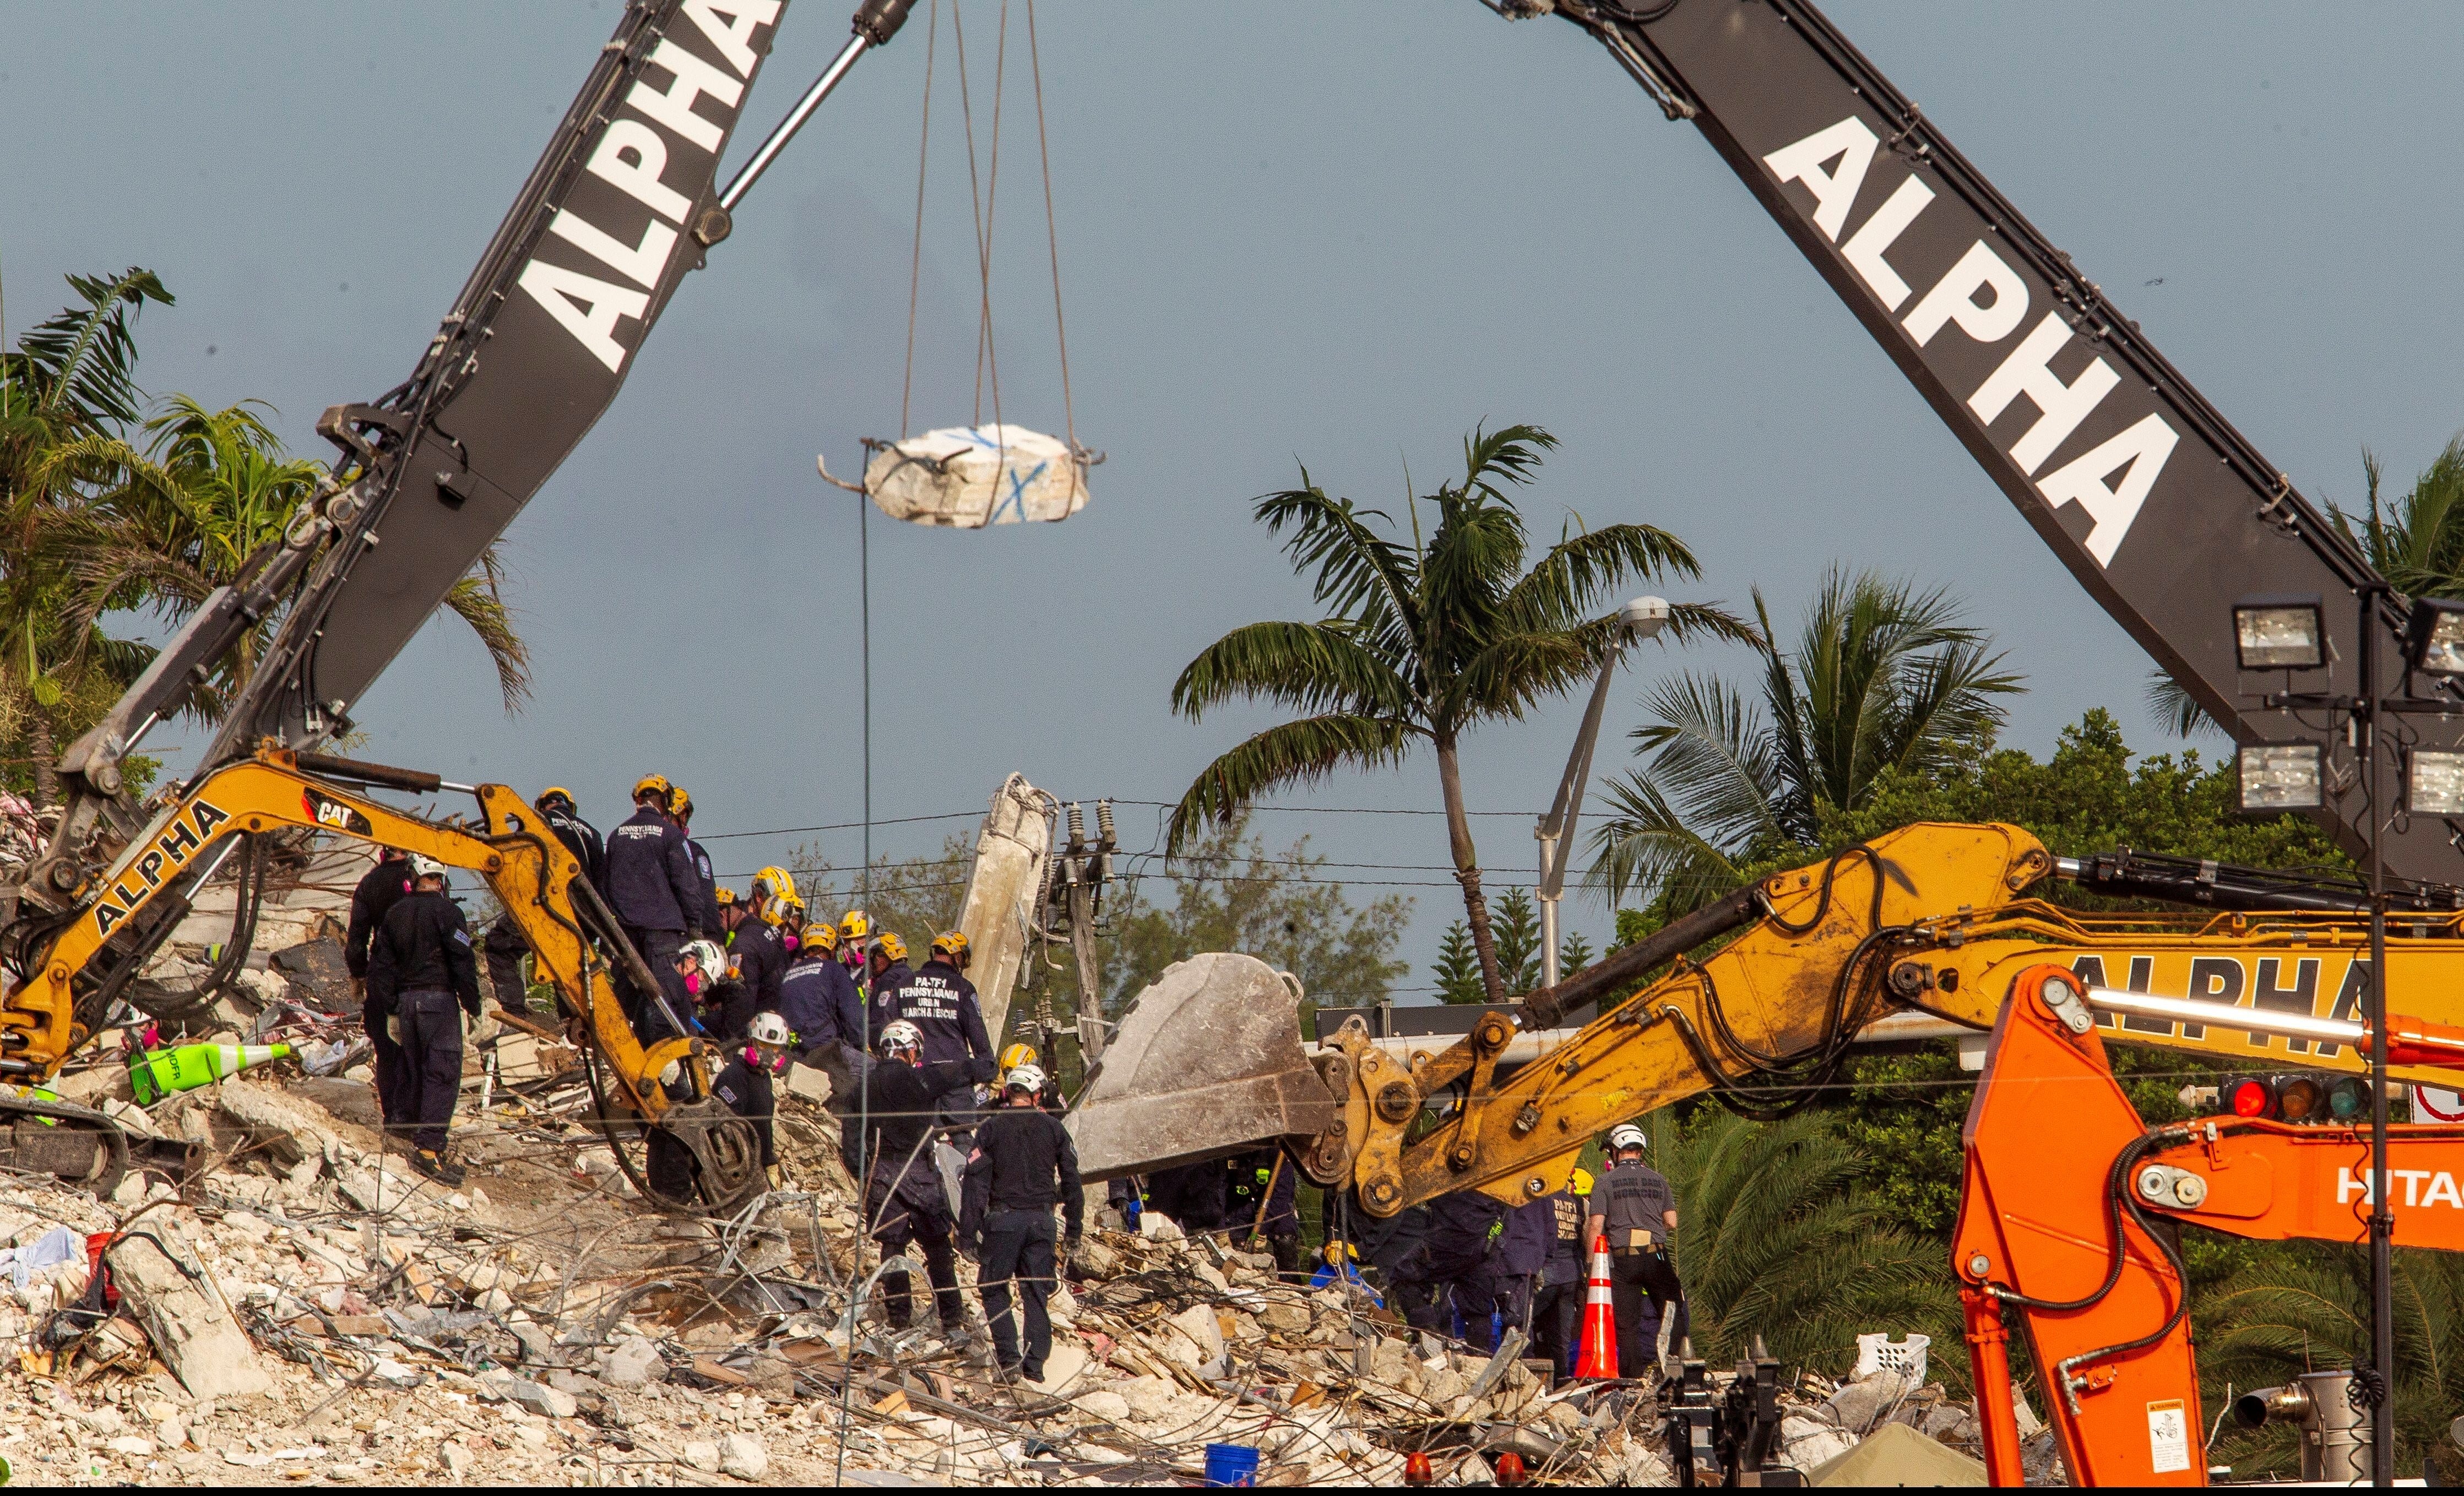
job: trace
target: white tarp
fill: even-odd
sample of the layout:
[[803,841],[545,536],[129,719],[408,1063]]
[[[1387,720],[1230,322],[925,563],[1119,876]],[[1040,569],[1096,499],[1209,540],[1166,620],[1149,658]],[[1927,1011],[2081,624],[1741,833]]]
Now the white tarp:
[[1086,504],[1085,462],[1063,440],[1018,426],[1004,425],[938,429],[875,450],[867,465],[864,487],[873,503],[888,517],[923,524],[970,528],[995,524],[1065,519]]

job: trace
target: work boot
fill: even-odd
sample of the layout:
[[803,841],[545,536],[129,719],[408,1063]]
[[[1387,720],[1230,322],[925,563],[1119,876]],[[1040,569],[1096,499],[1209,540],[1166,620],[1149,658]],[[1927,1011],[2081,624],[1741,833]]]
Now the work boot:
[[997,1364],[990,1375],[995,1382],[1001,1385],[1015,1385],[1021,1378],[1021,1368],[1014,1364]]
[[468,1176],[463,1167],[435,1151],[421,1149],[414,1153],[413,1163],[418,1172],[450,1187],[459,1187]]

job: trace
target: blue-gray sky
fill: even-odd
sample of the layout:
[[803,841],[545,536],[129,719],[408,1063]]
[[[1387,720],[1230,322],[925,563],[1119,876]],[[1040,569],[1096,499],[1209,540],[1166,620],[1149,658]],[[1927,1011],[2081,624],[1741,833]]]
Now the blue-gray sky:
[[[1167,714],[1170,679],[1199,647],[1235,624],[1309,606],[1246,502],[1297,472],[1371,501],[1431,486],[1475,421],[1536,420],[1564,439],[1528,507],[1536,527],[1647,517],[1691,541],[1707,574],[1671,594],[1742,601],[1759,583],[1786,618],[1835,562],[1955,587],[2030,679],[2007,739],[2040,753],[2089,706],[2115,708],[2140,747],[2164,747],[2139,704],[2147,661],[2081,593],[1692,127],[1668,124],[1595,44],[1561,21],[1506,24],[1474,3],[1113,7],[1048,0],[1038,9],[1079,435],[1109,453],[1087,511],[1067,524],[964,534],[872,524],[876,815],[972,811],[1012,768],[1067,797],[1171,801],[1206,759],[1268,718],[1232,710],[1194,727]],[[892,49],[866,61],[739,212],[737,231],[673,300],[612,410],[507,537],[539,694],[510,720],[469,637],[433,623],[361,706],[372,758],[576,791],[605,824],[635,774],[657,767],[695,790],[706,832],[849,822],[860,814],[854,501],[815,477],[816,450],[845,473],[897,425],[925,42],[920,14]],[[2464,12],[2449,7],[2179,6],[1982,7],[1839,2],[1834,18],[2312,496],[2356,500],[2364,447],[2409,474],[2464,422],[2455,364],[2464,120],[2448,104]],[[84,1],[0,11],[1,248],[10,334],[62,301],[62,272],[149,265],[180,297],[141,326],[147,387],[271,402],[303,451],[325,405],[374,396],[407,373],[612,26],[615,5],[124,5]],[[1062,428],[1021,5],[1014,6],[994,292],[1006,417]],[[943,16],[914,426],[971,419],[976,271],[947,14]],[[1477,808],[1529,812],[1551,790],[1580,703],[1475,741],[1466,777]],[[1271,815],[1263,828],[1354,864],[1441,865],[1442,829],[1424,817]],[[845,37],[844,0],[795,5],[745,118],[765,126]],[[1315,804],[1434,805],[1433,764],[1336,780]],[[979,145],[987,145],[996,3],[968,6]],[[1416,889],[1412,987],[1458,903],[1444,884]],[[837,835],[717,844],[737,875],[804,839],[852,860],[854,839]],[[1525,822],[1483,821],[1485,861],[1528,879]],[[883,829],[880,850],[926,850],[951,821]],[[1125,810],[1125,840],[1150,845],[1155,811]],[[1604,935],[1606,910],[1575,901],[1569,926]],[[1437,871],[1358,869],[1362,878],[1441,882]],[[1654,647],[1645,672],[1685,663]]]

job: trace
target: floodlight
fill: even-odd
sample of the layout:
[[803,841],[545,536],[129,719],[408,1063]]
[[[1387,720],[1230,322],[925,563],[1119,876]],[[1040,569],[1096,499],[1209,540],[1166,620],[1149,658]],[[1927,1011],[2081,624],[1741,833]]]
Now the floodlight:
[[2411,813],[2444,817],[2464,817],[2464,751],[2413,749],[2409,756],[2406,805]]
[[2277,669],[2318,669],[2325,663],[2324,632],[2321,604],[2317,597],[2253,597],[2234,604],[2233,618],[2237,665],[2244,671]]
[[2464,675],[2464,603],[2423,598],[2413,603],[2406,646],[2408,663],[2412,669],[2438,675]]
[[2240,809],[2250,812],[2274,812],[2321,808],[2323,803],[2323,760],[2321,749],[2315,743],[2248,745],[2240,748],[2237,758]]

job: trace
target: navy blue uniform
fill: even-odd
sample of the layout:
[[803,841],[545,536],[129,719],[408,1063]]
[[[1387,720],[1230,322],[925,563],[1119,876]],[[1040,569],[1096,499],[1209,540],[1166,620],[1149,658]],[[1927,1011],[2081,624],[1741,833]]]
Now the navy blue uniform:
[[475,1020],[481,1004],[476,960],[461,911],[445,893],[436,891],[412,893],[397,900],[369,942],[366,1010],[376,1023],[398,1017],[403,1032],[397,1095],[382,1110],[394,1127],[416,1127],[416,1147],[432,1153],[443,1149],[460,1087],[463,1045],[459,1007]]
[[716,882],[713,862],[705,849],[678,825],[678,830],[684,842],[698,886],[698,898],[691,907],[693,926],[715,937],[723,931],[723,925],[716,897]]
[[[370,941],[384,915],[412,890],[412,875],[407,857],[382,858],[360,881],[353,891],[345,951],[347,971],[355,978],[366,977]],[[388,1127],[407,1119],[396,1118],[391,1108],[407,1092],[403,1051],[386,1031],[385,1015],[371,1008],[363,1008],[363,1024],[373,1046],[373,1063],[381,1113]]]
[[914,975],[905,960],[894,960],[869,978],[867,985],[869,1024],[868,1046],[889,1023],[901,1016],[893,1005],[899,989]]
[[924,1064],[948,1063],[991,1056],[993,1051],[982,1019],[976,988],[955,966],[937,957],[892,986],[889,978],[902,969],[893,966],[879,986],[884,998],[875,1001],[880,1023],[902,1018],[914,1024],[921,1034],[921,1053]]
[[1574,1194],[1571,1186],[1536,1202],[1549,1208],[1550,1238],[1543,1258],[1541,1280],[1533,1303],[1533,1337],[1538,1347],[1550,1357],[1558,1376],[1570,1375],[1578,1343],[1576,1332],[1587,1290],[1588,1246],[1581,1239],[1588,1199]]
[[702,890],[684,836],[670,818],[654,807],[642,806],[609,837],[605,854],[606,887],[603,891],[628,938],[648,965],[674,1018],[659,1013],[650,994],[627,991],[628,1015],[637,1033],[647,1040],[668,1037],[693,1006],[673,963],[684,935],[699,915]]
[[[1067,1239],[1074,1245],[1083,1232],[1084,1195],[1072,1139],[1061,1120],[1033,1106],[998,1108],[977,1128],[975,1149],[965,1169],[959,1243],[979,1258],[979,1289],[1000,1366],[1020,1371],[1030,1380],[1043,1381],[1052,1340],[1046,1299],[1058,1279],[1053,1206],[1060,1205],[1067,1220]],[[1024,1345],[1010,1318],[1012,1281],[1017,1282],[1023,1304]]]
[[577,814],[550,808],[540,811],[549,829],[582,865],[584,874],[596,889],[604,886],[605,873],[605,852],[604,839],[599,831]]
[[852,978],[831,952],[813,949],[787,968],[780,981],[777,1010],[785,1020],[799,1050],[810,1053],[835,1042],[861,1048],[864,1043],[862,1001]]
[[1300,1254],[1297,1204],[1297,1170],[1273,1148],[1236,1156],[1227,1162],[1227,1211],[1235,1245],[1245,1245],[1253,1226],[1265,1240],[1280,1273],[1288,1281],[1297,1281]]
[[[956,1221],[927,1137],[934,1128],[934,1101],[949,1090],[990,1076],[990,1061],[917,1066],[872,1060],[842,1050],[841,1056],[868,1094],[867,1113],[872,1134],[865,1213],[886,1255],[899,1253],[910,1242],[922,1246],[941,1325],[950,1330],[963,1325],[963,1308],[957,1278],[954,1248]],[[903,1329],[912,1315],[910,1274],[893,1268],[881,1275],[885,1305],[892,1325]]]
[[[762,1165],[765,1169],[778,1162],[774,1133],[775,1090],[770,1069],[752,1061],[738,1048],[733,1060],[713,1078],[712,1092],[737,1114],[750,1121],[759,1139]],[[651,1129],[648,1135],[647,1177],[654,1191],[679,1201],[692,1199],[695,1168],[690,1149],[665,1129]]]
[[781,981],[789,961],[779,930],[755,916],[747,916],[728,935],[726,947],[730,975],[747,988],[752,1011],[781,1011]]
[[1440,1198],[1430,1204],[1430,1224],[1419,1260],[1402,1270],[1431,1292],[1429,1299],[1413,1309],[1410,1320],[1416,1327],[1442,1332],[1451,1328],[1451,1309],[1462,1312],[1468,1343],[1486,1353],[1496,1349],[1489,1316],[1511,1295],[1497,1249],[1509,1207],[1478,1190],[1463,1190]]

